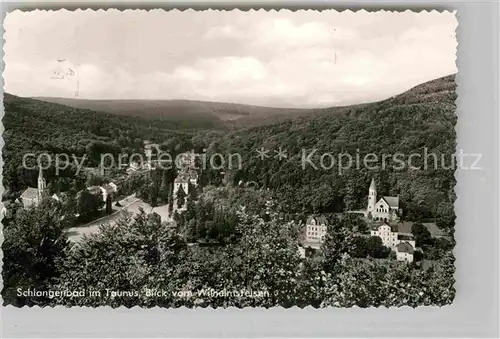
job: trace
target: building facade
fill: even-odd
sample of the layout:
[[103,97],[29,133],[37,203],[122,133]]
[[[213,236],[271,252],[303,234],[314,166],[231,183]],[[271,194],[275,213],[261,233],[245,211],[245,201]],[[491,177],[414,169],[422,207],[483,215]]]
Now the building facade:
[[367,217],[373,220],[382,221],[395,221],[399,220],[399,216],[401,215],[402,211],[399,207],[399,197],[384,196],[377,200],[377,191],[375,181],[373,177],[369,188],[368,203],[366,213]]
[[40,203],[46,192],[46,182],[43,176],[43,172],[41,167],[39,167],[39,174],[37,182],[37,188],[29,187],[22,193],[20,199],[25,209],[26,208],[37,205]]
[[398,261],[406,261],[410,263],[413,262],[413,257],[416,245],[412,235],[404,234],[399,234],[397,230],[393,229],[393,228],[385,222],[380,225],[371,231],[371,236],[375,236],[380,237],[384,246],[389,248],[396,252],[396,256]]
[[305,242],[311,242],[322,243],[324,240],[327,232],[327,228],[328,224],[326,216],[309,216],[306,222],[305,233]]
[[384,246],[389,247],[387,248],[395,249],[399,242],[398,239],[398,232],[393,230],[391,226],[385,223],[383,223],[375,229],[371,231],[371,235],[374,236],[380,237]]
[[405,261],[409,263],[412,263],[414,259],[414,246],[413,246],[408,242],[402,242],[397,245],[396,252],[397,260],[400,261]]
[[173,191],[173,195],[174,199],[176,199],[179,191],[181,188],[186,195],[188,194],[189,186],[189,181],[186,177],[182,176],[178,176],[174,181]]

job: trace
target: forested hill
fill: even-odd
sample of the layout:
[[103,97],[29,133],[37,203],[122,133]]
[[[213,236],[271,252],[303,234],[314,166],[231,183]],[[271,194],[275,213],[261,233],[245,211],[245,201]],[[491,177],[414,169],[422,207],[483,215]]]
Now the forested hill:
[[[149,100],[121,99],[103,100],[49,97],[39,97],[34,99],[80,109],[110,113],[118,116],[133,117],[139,117],[155,121],[162,121],[167,125],[183,129],[215,129],[224,130],[229,128],[238,129],[273,124],[303,116],[330,115],[343,114],[357,108],[362,109],[368,105],[364,104],[353,106],[339,106],[327,108],[313,109],[281,108],[231,103],[189,100]],[[437,80],[432,82],[435,86],[441,86]],[[409,92],[415,95],[415,89]]]
[[[454,188],[455,182],[453,169],[443,169],[439,159],[443,153],[446,166],[450,164],[450,155],[455,153],[456,140],[455,127],[456,120],[455,111],[455,76],[451,75],[422,84],[402,94],[380,102],[344,108],[340,113],[338,108],[316,110],[315,114],[272,125],[257,127],[231,133],[224,138],[219,147],[229,152],[240,152],[243,156],[243,169],[230,172],[232,182],[256,181],[261,185],[278,190],[285,206],[290,210],[300,210],[322,212],[336,212],[344,210],[365,208],[368,187],[372,176],[376,179],[380,195],[399,195],[403,205],[411,218],[453,215]],[[425,146],[428,153],[437,153],[439,169],[434,169],[432,159],[428,170],[396,169],[389,163],[384,169],[369,170],[363,166],[338,173],[337,166],[327,170],[317,170],[308,165],[304,171],[301,166],[302,150],[317,150],[316,155],[328,152],[336,156],[341,153],[348,153],[354,158],[358,152],[362,156],[369,153],[392,155],[398,152],[403,154],[405,160],[413,153],[423,154]],[[272,157],[280,147],[287,150],[288,160],[280,162]],[[270,158],[262,161],[256,157],[256,151],[262,147],[270,150]],[[412,166],[419,166],[423,164],[418,158],[413,158]],[[315,156],[316,165],[320,160]]]
[[5,146],[2,151],[5,165],[3,170],[5,187],[15,191],[36,183],[36,170],[29,173],[21,168],[22,158],[25,153],[36,153],[45,152],[50,154],[63,153],[80,157],[84,154],[88,155],[108,152],[114,154],[123,152],[132,153],[143,149],[143,140],[157,140],[166,141],[170,139],[190,141],[191,136],[189,128],[178,123],[159,119],[155,120],[126,116],[122,117],[107,113],[69,107],[57,104],[26,98],[19,97],[5,93],[4,100],[5,114],[3,118]]
[[41,97],[35,99],[61,104],[72,107],[110,113],[120,116],[139,116],[143,118],[159,119],[179,124],[185,124],[190,122],[197,128],[225,129],[229,127],[238,127],[266,123],[275,117],[291,117],[309,113],[310,109],[279,108],[231,103],[189,100],[97,100],[66,98]]

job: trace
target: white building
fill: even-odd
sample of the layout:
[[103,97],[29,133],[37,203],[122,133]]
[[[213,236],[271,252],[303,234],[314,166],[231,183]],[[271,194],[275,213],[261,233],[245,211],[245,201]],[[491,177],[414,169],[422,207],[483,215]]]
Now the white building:
[[189,182],[187,178],[184,176],[183,175],[179,175],[174,181],[173,194],[174,199],[176,199],[179,191],[182,188],[183,191],[187,196],[189,187]]
[[112,187],[110,185],[106,184],[107,185],[99,186],[93,186],[87,187],[87,191],[94,195],[100,195],[102,198],[102,202],[106,202],[108,198],[112,198],[114,191]]
[[393,230],[390,225],[386,224],[388,223],[383,223],[375,229],[371,231],[371,235],[380,237],[384,246],[389,247],[387,248],[395,249],[399,242],[398,239],[398,232]]
[[108,185],[112,188],[114,193],[117,193],[118,191],[118,187],[114,182],[110,182]]
[[153,153],[153,149],[156,153],[159,153],[159,146],[158,144],[150,143],[150,141],[144,141],[144,148],[145,156],[148,158],[152,157]]
[[39,169],[38,183],[37,188],[29,187],[22,193],[20,199],[25,209],[33,205],[34,206],[38,205],[41,201],[45,192],[46,186],[46,182],[43,176],[42,168],[40,166]]
[[412,235],[402,235],[398,233],[397,229],[393,229],[390,225],[385,222],[375,228],[371,230],[371,236],[377,236],[381,238],[383,245],[394,250],[396,250],[398,244],[405,242],[410,244],[415,249],[415,240],[411,239]]
[[99,187],[102,193],[103,200],[105,203],[108,198],[109,196],[111,199],[114,193],[115,192],[113,187],[109,184],[105,184],[105,185]]
[[366,214],[368,218],[369,216],[373,220],[390,221],[394,221],[398,220],[400,215],[401,215],[402,211],[399,207],[399,197],[385,196],[381,197],[377,202],[377,192],[375,182],[373,177],[369,189],[368,202]]
[[327,232],[327,228],[328,222],[326,216],[309,216],[306,222],[305,238],[305,242],[321,243],[323,242]]
[[394,230],[391,226],[384,222],[375,229],[371,231],[371,235],[380,237],[384,246],[390,248],[396,252],[396,256],[398,261],[406,261],[410,263],[413,262],[413,258],[416,245],[412,235],[406,234],[399,234],[397,230]]
[[408,242],[404,241],[399,243],[396,248],[396,252],[397,260],[400,261],[405,261],[409,263],[413,262],[414,256],[414,245],[410,244],[410,242]]

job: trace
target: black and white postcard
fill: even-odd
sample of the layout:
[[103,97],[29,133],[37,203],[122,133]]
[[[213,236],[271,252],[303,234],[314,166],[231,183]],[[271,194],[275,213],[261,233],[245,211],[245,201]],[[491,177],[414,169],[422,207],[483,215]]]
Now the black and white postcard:
[[481,156],[457,148],[456,82],[457,20],[453,11],[272,11],[59,10],[53,11],[13,11],[4,18],[3,179],[2,211],[3,241],[3,303],[14,306],[64,306],[168,308],[263,308],[282,307],[347,308],[443,306],[453,303],[455,296],[455,170],[480,168]]

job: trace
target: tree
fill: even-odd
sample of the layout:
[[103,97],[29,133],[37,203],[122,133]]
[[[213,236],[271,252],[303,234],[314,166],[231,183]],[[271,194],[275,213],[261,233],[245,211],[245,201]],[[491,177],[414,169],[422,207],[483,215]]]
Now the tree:
[[436,222],[438,227],[445,229],[451,229],[454,227],[455,223],[456,215],[455,215],[453,202],[442,202],[438,205],[437,210],[437,218]]
[[[137,306],[148,307],[157,305],[164,306],[169,306],[169,301],[165,296],[158,299],[146,296],[146,288],[152,289],[160,287],[165,288],[166,283],[174,278],[173,284],[177,283],[172,273],[179,262],[181,253],[185,248],[185,244],[172,228],[161,222],[160,216],[154,213],[148,215],[143,211],[136,215],[125,214],[116,224],[101,226],[100,232],[84,238],[67,256],[61,265],[62,274],[53,288],[61,290],[74,290],[99,291],[101,295],[88,293],[82,298],[74,298],[63,296],[57,299],[56,303],[71,306],[100,306],[107,305],[116,307],[124,305],[128,307]],[[113,296],[108,291],[122,291],[123,293]],[[167,290],[172,297],[176,289]]]
[[169,195],[168,202],[168,211],[170,217],[174,211],[174,206],[172,195]]
[[102,193],[97,194],[93,194],[86,190],[84,190],[79,193],[78,198],[77,206],[79,217],[82,221],[89,221],[98,216],[99,211],[101,207],[102,207],[104,203],[102,199]]
[[383,245],[382,240],[380,237],[376,236],[371,236],[371,237],[367,239],[366,243],[367,253],[370,256],[374,258],[385,258],[389,255],[391,250]]
[[187,193],[188,199],[189,199],[195,200],[194,201],[198,199],[198,194],[197,189],[195,185],[191,184],[191,182],[189,182],[188,185],[188,195]]
[[333,271],[334,267],[343,255],[352,251],[356,246],[358,237],[354,235],[353,231],[346,223],[346,219],[334,217],[329,223],[326,236],[321,248],[322,255],[324,258],[323,265],[325,271],[329,272]]
[[107,214],[111,214],[113,212],[112,207],[112,200],[111,195],[108,195],[106,201],[105,200],[106,212]]
[[2,246],[4,255],[3,262],[3,273],[4,289],[2,294],[5,304],[11,304],[16,306],[33,305],[46,305],[48,297],[26,297],[17,295],[17,289],[24,291],[30,289],[49,290],[51,285],[59,275],[58,263],[65,258],[65,249],[69,246],[64,228],[69,226],[64,218],[64,211],[61,204],[51,199],[45,199],[39,205],[25,209],[19,211],[10,226],[4,229],[5,240]]
[[432,240],[431,234],[429,231],[423,224],[419,223],[414,223],[412,226],[412,234],[414,235],[416,243],[416,246],[421,246],[431,244]]
[[338,263],[334,272],[327,273],[325,286],[323,292],[322,307],[349,307],[356,306],[363,307],[420,306],[440,306],[449,304],[453,301],[455,294],[453,273],[454,271],[453,260],[451,256],[446,257],[429,270],[420,270],[412,269],[409,265],[393,260],[373,261],[351,258],[345,254]]
[[177,207],[180,208],[184,205],[186,196],[186,192],[184,192],[184,189],[180,186],[177,192]]
[[99,186],[104,184],[104,179],[103,177],[99,175],[91,174],[88,178],[86,184],[87,188],[89,186]]
[[234,247],[234,270],[241,273],[233,276],[233,284],[243,288],[268,292],[260,298],[242,298],[240,306],[260,306],[269,307],[279,305],[286,307],[295,305],[298,294],[296,283],[300,275],[300,259],[297,246],[297,238],[299,231],[298,225],[293,222],[284,223],[279,221],[275,212],[270,212],[271,220],[267,223],[257,216],[248,214],[243,210],[238,213],[239,220],[237,228],[242,235],[238,245]]

